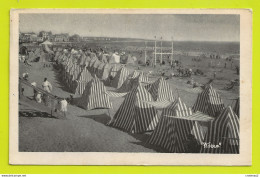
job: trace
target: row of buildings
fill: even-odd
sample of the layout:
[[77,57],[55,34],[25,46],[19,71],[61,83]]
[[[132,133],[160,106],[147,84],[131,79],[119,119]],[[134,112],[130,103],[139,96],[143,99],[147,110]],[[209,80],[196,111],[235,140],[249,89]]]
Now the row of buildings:
[[111,40],[111,38],[103,37],[82,37],[76,34],[71,36],[67,33],[57,34],[52,34],[52,32],[50,31],[42,31],[37,34],[33,32],[25,33],[19,33],[19,41],[20,43],[35,42],[42,42],[46,40],[48,40],[52,42],[77,42],[93,40],[98,40],[107,41]]

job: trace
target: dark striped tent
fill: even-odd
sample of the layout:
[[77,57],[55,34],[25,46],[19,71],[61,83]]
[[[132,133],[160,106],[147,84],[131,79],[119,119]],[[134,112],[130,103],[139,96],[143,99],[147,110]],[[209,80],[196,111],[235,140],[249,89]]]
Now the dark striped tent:
[[99,78],[104,81],[107,80],[108,76],[109,78],[110,67],[111,69],[110,64],[106,63],[101,70],[99,70],[98,74],[99,72]]
[[194,105],[193,104],[193,109],[195,112],[198,111],[202,112],[209,115],[213,117],[217,117],[221,110],[224,109],[224,104],[220,96],[216,91],[216,90],[212,88],[211,84],[210,84],[205,87],[204,91],[199,94],[198,95],[197,99]]
[[112,104],[110,101],[109,97],[106,93],[106,89],[103,83],[95,76],[94,77],[89,83],[88,82],[82,96],[79,101],[79,105],[83,108],[87,110],[90,110],[98,108],[112,108]]
[[103,69],[105,65],[105,63],[101,62],[97,69],[97,74],[96,74],[99,79],[102,79]]
[[182,102],[180,98],[178,98],[170,105],[167,108],[163,109],[160,121],[148,140],[148,143],[158,146],[162,148],[168,152],[174,153],[178,153],[199,152],[200,148],[207,130],[204,125],[206,121],[207,122],[213,119],[201,113],[202,112],[192,113],[191,108],[187,107],[185,103]]
[[135,133],[141,133],[154,130],[159,120],[158,117],[156,109],[152,106],[148,104],[143,102],[144,101],[153,101],[152,97],[146,89],[140,84],[136,86],[136,87],[132,89],[132,91],[127,94],[124,101],[123,102],[120,106],[109,125],[117,128],[122,129],[128,132]]
[[234,103],[233,109],[237,116],[240,117],[240,99],[239,98],[235,100],[235,105]]
[[[239,132],[240,126],[239,119],[230,106],[226,107],[228,108],[223,109],[218,117],[214,120],[212,122],[210,125],[208,133],[206,134],[205,141],[203,142],[208,143],[204,146],[202,146],[201,151],[203,153],[217,153],[234,154],[238,154],[239,152],[240,136],[240,130]],[[215,148],[211,148],[211,146],[215,146]],[[220,147],[216,148],[216,146],[217,145]]]
[[161,77],[153,83],[146,86],[147,89],[151,94],[155,102],[156,101],[170,100],[173,101],[175,99],[172,91],[170,86],[165,80],[163,77]]
[[126,79],[128,78],[129,72],[125,67],[122,67],[116,74],[113,80],[112,81],[112,87],[116,88],[120,88]]

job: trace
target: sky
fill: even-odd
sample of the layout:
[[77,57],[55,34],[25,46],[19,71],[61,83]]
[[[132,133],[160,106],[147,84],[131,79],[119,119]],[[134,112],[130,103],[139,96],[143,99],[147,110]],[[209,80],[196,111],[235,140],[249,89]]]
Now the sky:
[[170,40],[172,39],[178,41],[229,41],[236,42],[240,41],[240,15],[229,15],[185,14],[170,14],[166,15],[156,14],[109,14],[20,14],[19,24],[20,32],[33,32],[37,33],[43,30],[48,31],[52,31],[53,34],[64,33],[69,33],[69,35],[78,34],[82,36],[113,37],[141,38],[144,39],[154,39],[154,35],[158,38],[163,38],[163,40]]

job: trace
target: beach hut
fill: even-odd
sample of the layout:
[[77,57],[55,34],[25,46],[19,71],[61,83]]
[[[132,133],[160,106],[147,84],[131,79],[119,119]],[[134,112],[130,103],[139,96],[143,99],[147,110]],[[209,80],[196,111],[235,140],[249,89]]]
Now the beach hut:
[[201,153],[220,153],[233,154],[237,154],[239,153],[240,135],[239,137],[240,131],[239,132],[240,126],[239,119],[238,117],[230,106],[228,106],[228,107],[222,110],[218,117],[214,119],[211,123],[207,134],[206,135],[204,143],[205,142],[201,149]]
[[82,96],[79,101],[79,106],[87,110],[90,110],[98,108],[104,108],[108,109],[112,108],[112,104],[110,101],[109,97],[106,93],[106,89],[103,83],[95,76],[94,76],[92,80],[89,82],[87,84]]
[[112,81],[112,87],[116,88],[120,88],[126,79],[128,78],[129,72],[125,67],[122,67],[116,74]]
[[148,91],[140,84],[139,84],[129,92],[125,97],[125,99],[115,114],[113,118],[109,124],[110,126],[125,130],[125,131],[133,133],[141,133],[154,130],[159,120],[158,118],[156,109],[152,106],[142,101],[153,101],[152,97]]
[[148,143],[158,146],[162,148],[168,152],[175,153],[186,153],[191,152],[195,153],[200,151],[200,146],[204,139],[206,132],[205,123],[209,122],[213,119],[206,115],[200,112],[193,113],[191,108],[187,107],[185,103],[179,98],[163,109],[160,120],[157,126],[148,139]]
[[194,105],[193,104],[193,109],[195,112],[198,111],[202,112],[209,115],[213,117],[217,117],[221,110],[224,109],[224,104],[220,96],[212,86],[210,83],[209,85],[205,86],[205,89],[200,93],[199,93],[196,101]]
[[147,89],[151,94],[154,100],[155,101],[159,101],[168,100],[173,101],[175,99],[172,91],[170,86],[167,82],[162,76],[161,78],[157,79],[154,83],[150,84],[149,83],[146,87]]

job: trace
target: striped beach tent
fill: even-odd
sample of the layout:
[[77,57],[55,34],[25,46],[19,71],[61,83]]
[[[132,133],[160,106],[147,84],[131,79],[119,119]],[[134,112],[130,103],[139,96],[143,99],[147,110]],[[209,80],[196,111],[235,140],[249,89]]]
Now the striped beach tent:
[[84,62],[85,67],[88,67],[90,63],[91,59],[89,56],[86,56],[85,63]]
[[240,117],[240,100],[238,97],[235,101],[235,104],[233,105],[233,109],[237,116]]
[[98,73],[98,69],[99,65],[103,62],[101,62],[97,59],[94,63],[92,67],[94,68],[92,69],[94,74],[97,74]]
[[87,58],[85,54],[83,52],[79,58],[78,63],[78,65],[84,66]]
[[195,112],[198,111],[208,114],[213,117],[217,117],[220,112],[224,107],[224,104],[220,96],[216,91],[217,90],[213,89],[211,84],[210,84],[205,87],[205,90],[200,93],[199,93],[196,101],[194,105],[193,104],[193,109]]
[[94,71],[93,67],[95,62],[96,62],[97,58],[92,58],[94,59],[91,59],[90,63],[89,61],[88,69],[91,73],[92,75]]
[[118,90],[120,92],[129,92],[132,88],[140,83],[144,83],[142,84],[149,82],[149,78],[146,76],[141,72],[140,74],[139,72],[137,76],[135,75],[130,76],[126,79],[122,85]]
[[132,78],[130,79],[133,79],[139,76],[140,72],[139,72],[135,70],[134,69],[133,73],[132,73],[128,76]]
[[117,73],[121,68],[119,65],[115,64],[112,64],[110,65],[111,67],[110,71],[109,76],[112,76],[113,79],[115,77]]
[[[240,125],[238,117],[234,112],[230,105],[228,107],[222,110],[218,117],[214,119],[210,125],[208,133],[206,134],[205,141],[203,142],[208,143],[203,146],[202,145],[201,152],[204,153],[218,153],[235,154],[239,153],[240,131],[239,132],[240,126]],[[215,147],[216,148],[212,148],[214,145]],[[220,147],[216,147],[217,145]]]
[[92,77],[90,73],[87,69],[86,66],[79,74],[77,80],[79,81],[88,82],[92,80]]
[[168,152],[175,153],[200,152],[200,145],[203,141],[204,137],[206,133],[206,129],[203,126],[203,122],[213,120],[199,112],[193,114],[191,108],[187,107],[185,103],[179,98],[174,101],[174,102],[164,109],[163,109],[160,120],[157,126],[149,138],[148,143],[158,146],[162,148]]
[[72,81],[76,80],[76,78],[77,80],[80,73],[81,73],[82,69],[81,65],[76,65],[74,68],[73,72],[72,75],[73,73]]
[[152,96],[155,101],[169,100],[173,101],[175,99],[173,93],[173,92],[170,86],[167,82],[163,77],[161,77],[158,79],[153,83],[146,86],[147,90],[151,93]]
[[110,126],[125,130],[125,131],[133,133],[141,133],[154,130],[159,120],[158,117],[156,109],[152,106],[148,104],[143,102],[144,101],[153,101],[152,97],[148,91],[140,84],[139,84],[128,93],[125,97],[125,99],[115,114],[113,118],[109,124]]
[[97,69],[97,74],[96,74],[99,79],[103,78],[102,77],[103,67],[104,69],[105,63],[101,62]]
[[112,87],[119,88],[120,88],[126,79],[128,78],[129,72],[125,67],[122,67],[117,73],[113,80],[112,81]]
[[72,93],[76,95],[82,95],[85,89],[88,82],[76,80],[75,79],[72,83]]
[[87,110],[90,110],[98,108],[112,108],[112,104],[110,101],[109,97],[106,93],[106,89],[103,83],[95,76],[94,77],[88,84],[87,84],[82,96],[79,101],[81,107]]
[[109,76],[110,69],[110,65],[108,63],[104,64],[104,65],[102,69],[99,68],[98,73],[100,79],[105,81]]

